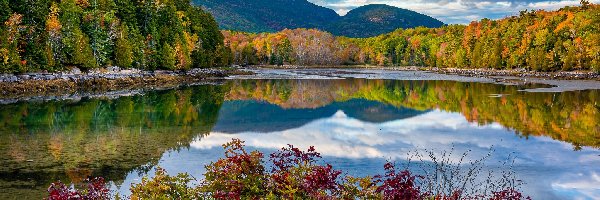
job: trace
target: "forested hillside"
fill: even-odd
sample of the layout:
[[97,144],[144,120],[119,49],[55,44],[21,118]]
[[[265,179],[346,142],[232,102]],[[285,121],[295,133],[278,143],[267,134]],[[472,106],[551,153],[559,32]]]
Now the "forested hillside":
[[328,31],[337,36],[358,37],[369,37],[391,32],[399,28],[430,27],[436,28],[444,25],[444,23],[432,17],[409,10],[386,5],[372,4],[353,9],[339,20],[331,23],[324,30]]
[[229,60],[227,54],[228,48],[223,47],[223,38],[213,17],[199,7],[191,6],[189,0],[172,0],[168,1],[150,0],[145,1],[127,0],[20,0],[14,1],[0,0],[0,21],[4,22],[0,28],[0,73],[8,73],[38,71],[44,70],[51,71],[63,70],[71,66],[87,69],[113,65],[125,68],[154,69],[185,69],[193,67],[209,67],[226,65]]
[[333,10],[313,4],[305,0],[193,0],[191,3],[205,7],[215,16],[222,29],[249,32],[274,32],[282,30],[286,28],[292,29],[297,28],[323,28],[331,21],[335,21],[341,17]]
[[239,31],[256,33],[265,32],[274,32],[286,29],[305,28],[314,28],[332,33],[337,36],[358,37],[369,37],[390,32],[399,28],[412,28],[420,26],[431,27],[439,27],[444,24],[436,19],[413,11],[385,5],[368,5],[357,8],[351,11],[345,16],[339,16],[334,10],[316,5],[306,0],[194,0],[193,3],[207,8],[215,17],[221,28],[225,30]]
[[419,66],[469,68],[488,68],[503,69],[524,68],[537,71],[580,70],[591,70],[600,71],[600,5],[591,4],[584,0],[581,6],[563,8],[556,11],[522,11],[519,15],[498,20],[485,19],[466,25],[452,25],[436,28],[399,29],[391,33],[364,39],[357,38],[335,37],[328,33],[312,29],[286,30],[271,34],[254,34],[235,32],[224,32],[225,40],[233,52],[234,62],[238,64],[282,64],[315,65],[364,64],[387,66]]

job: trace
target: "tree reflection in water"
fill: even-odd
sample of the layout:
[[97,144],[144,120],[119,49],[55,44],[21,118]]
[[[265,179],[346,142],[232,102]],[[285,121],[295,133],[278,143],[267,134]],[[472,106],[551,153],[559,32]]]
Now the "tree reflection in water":
[[[448,119],[454,115],[440,112],[459,113],[469,122],[488,127],[498,124],[526,138],[532,136],[547,136],[555,140],[570,142],[575,150],[585,147],[600,148],[600,91],[595,90],[555,93],[530,93],[518,91],[529,86],[515,86],[447,81],[409,81],[347,79],[343,80],[234,80],[220,86],[195,86],[166,91],[155,91],[140,95],[110,99],[86,99],[78,101],[61,101],[18,103],[0,106],[0,188],[3,192],[0,199],[22,196],[29,198],[41,198],[50,182],[61,180],[65,182],[78,182],[89,176],[101,176],[120,185],[132,171],[144,172],[156,165],[165,153],[188,147],[197,138],[215,132],[210,138],[230,138],[232,133],[241,133],[245,131],[268,132],[291,130],[300,127],[318,125],[320,119],[341,116],[369,123],[384,123],[402,119],[414,119],[416,124],[435,119]],[[254,139],[261,139],[267,135],[247,135]],[[287,138],[272,134],[269,139]],[[282,147],[275,143],[270,146]]]

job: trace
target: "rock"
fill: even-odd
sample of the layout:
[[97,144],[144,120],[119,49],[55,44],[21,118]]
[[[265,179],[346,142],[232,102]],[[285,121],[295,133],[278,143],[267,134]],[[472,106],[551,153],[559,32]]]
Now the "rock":
[[115,66],[111,66],[106,68],[108,70],[106,71],[113,72],[117,72],[121,71],[120,67]]
[[82,73],[80,69],[76,67],[74,67],[68,72],[71,74],[81,74]]
[[21,80],[26,80],[30,79],[30,76],[28,75],[18,75],[18,78]]
[[88,71],[88,74],[92,75],[96,74],[100,74],[101,72],[101,70],[99,69],[92,69]]

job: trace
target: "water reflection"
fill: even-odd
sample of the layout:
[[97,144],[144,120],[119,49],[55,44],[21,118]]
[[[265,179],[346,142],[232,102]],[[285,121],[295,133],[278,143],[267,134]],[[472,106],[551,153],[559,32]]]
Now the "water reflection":
[[423,111],[433,109],[438,109],[449,112],[461,113],[468,121],[483,125],[496,122],[515,131],[524,137],[533,136],[548,136],[554,139],[572,143],[576,149],[585,146],[600,148],[600,100],[600,90],[579,91],[556,93],[537,93],[521,92],[526,86],[518,86],[500,85],[485,83],[471,83],[448,81],[404,81],[382,80],[346,79],[344,80],[258,80],[234,81],[231,85],[231,91],[226,95],[226,100],[255,100],[264,101],[285,108],[315,108],[319,109],[334,102],[342,102],[352,99],[361,99],[375,101],[396,107]]
[[119,185],[130,171],[147,171],[146,167],[155,165],[164,152],[171,149],[180,149],[187,146],[199,135],[208,133],[216,121],[218,112],[223,100],[223,86],[203,86],[194,88],[149,93],[143,96],[124,97],[117,99],[91,99],[74,102],[23,103],[1,106],[0,113],[0,193],[0,199],[12,199],[16,197],[30,199],[41,199],[50,183],[57,180],[68,182],[80,182],[88,176],[103,176]]
[[[515,169],[520,179],[528,183],[523,190],[537,199],[560,199],[580,197],[586,199],[591,199],[600,196],[600,179],[598,179],[600,160],[599,151],[593,148],[585,147],[578,151],[573,151],[570,144],[545,137],[531,137],[526,140],[496,123],[481,126],[467,121],[463,115],[436,110],[410,118],[396,120],[380,123],[366,122],[350,117],[341,110],[331,116],[316,120],[299,127],[286,130],[270,132],[258,132],[250,131],[233,134],[214,132],[190,144],[195,150],[189,153],[202,152],[218,155],[222,144],[234,138],[245,140],[248,146],[267,152],[272,152],[287,144],[292,144],[304,148],[314,145],[328,160],[336,160],[335,165],[340,168],[356,165],[356,161],[370,160],[356,169],[349,169],[360,175],[371,175],[381,170],[382,163],[386,158],[403,162],[407,160],[411,151],[430,149],[441,150],[456,149],[450,158],[457,164],[461,158],[461,153],[471,150],[467,158],[475,160],[483,157],[493,148],[494,152],[487,162],[486,168],[502,167],[501,163],[511,155],[515,157]],[[177,163],[178,156],[164,157],[163,162]]]
[[516,169],[521,177],[528,182],[527,192],[540,199],[589,198],[600,196],[600,169],[600,104],[600,90],[554,93],[530,93],[518,91],[531,86],[514,86],[446,81],[407,81],[347,79],[341,80],[233,80],[221,86],[197,86],[115,99],[87,99],[75,102],[66,101],[22,103],[0,106],[0,199],[12,199],[16,197],[41,198],[50,181],[78,182],[87,176],[103,176],[115,183],[115,189],[126,192],[130,184],[158,163],[172,173],[188,172],[199,178],[203,172],[202,166],[222,155],[220,145],[234,137],[246,140],[251,147],[269,152],[289,144],[305,147],[313,145],[338,167],[356,175],[375,174],[386,159],[405,160],[408,151],[427,148],[444,149],[455,148],[457,152],[473,149],[472,158],[481,157],[493,146],[496,151],[492,158],[493,162],[503,160],[512,152],[517,156]]

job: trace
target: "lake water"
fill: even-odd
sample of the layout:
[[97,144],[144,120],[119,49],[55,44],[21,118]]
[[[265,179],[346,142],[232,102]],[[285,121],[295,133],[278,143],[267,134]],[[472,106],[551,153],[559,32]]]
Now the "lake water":
[[384,80],[365,77],[338,79],[322,79],[312,77],[304,80],[229,80],[220,85],[201,85],[121,97],[39,102],[23,102],[0,105],[0,199],[39,199],[44,197],[47,186],[54,181],[79,182],[89,176],[101,176],[112,182],[112,189],[126,195],[130,184],[139,182],[142,176],[153,173],[154,166],[161,166],[171,174],[186,172],[201,180],[204,170],[203,166],[223,156],[222,144],[236,137],[244,140],[249,148],[269,153],[289,144],[304,148],[315,146],[327,162],[353,175],[362,176],[380,174],[387,159],[404,165],[414,152],[435,151],[452,151],[451,160],[459,159],[462,153],[469,152],[467,159],[478,159],[492,152],[486,162],[485,169],[501,169],[508,166],[499,164],[507,160],[514,161],[512,168],[517,179],[524,181],[522,191],[536,199],[600,199],[600,90],[589,90],[547,93],[526,92],[522,90],[549,86],[543,85],[516,85],[458,80]]

